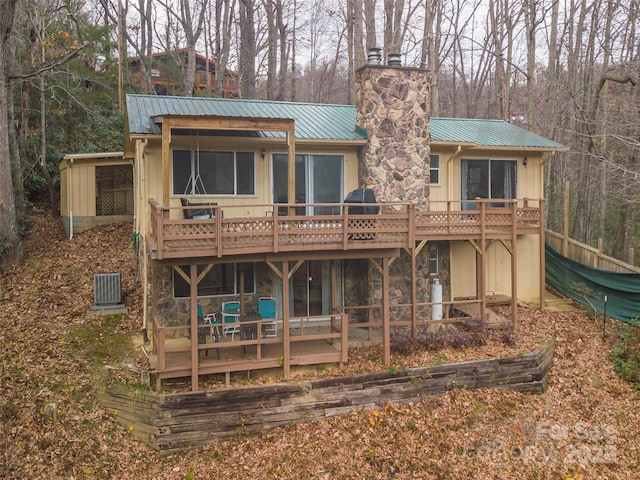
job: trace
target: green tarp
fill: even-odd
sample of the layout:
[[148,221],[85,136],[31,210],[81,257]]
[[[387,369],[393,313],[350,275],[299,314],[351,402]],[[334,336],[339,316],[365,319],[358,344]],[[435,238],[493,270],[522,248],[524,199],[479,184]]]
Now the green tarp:
[[545,248],[546,256],[545,262],[546,272],[546,282],[557,291],[574,300],[589,309],[603,314],[605,307],[605,296],[606,298],[606,315],[625,322],[635,318],[640,318],[640,273],[620,273],[596,269],[579,263],[563,256],[547,244]]

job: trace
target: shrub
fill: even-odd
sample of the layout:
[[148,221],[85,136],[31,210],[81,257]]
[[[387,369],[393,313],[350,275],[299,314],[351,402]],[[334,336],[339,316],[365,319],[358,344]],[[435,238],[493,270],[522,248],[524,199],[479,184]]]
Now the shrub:
[[632,319],[624,328],[617,342],[612,349],[611,356],[616,373],[623,379],[634,384],[634,388],[640,391],[640,320],[636,319]]
[[421,350],[434,351],[449,347],[456,349],[486,345],[486,323],[479,318],[466,320],[461,326],[450,326],[446,328],[443,326],[434,327],[430,326],[419,326],[415,336],[411,335],[411,330],[407,328],[400,330],[394,331],[391,336],[391,346],[393,353],[401,355],[408,355]]

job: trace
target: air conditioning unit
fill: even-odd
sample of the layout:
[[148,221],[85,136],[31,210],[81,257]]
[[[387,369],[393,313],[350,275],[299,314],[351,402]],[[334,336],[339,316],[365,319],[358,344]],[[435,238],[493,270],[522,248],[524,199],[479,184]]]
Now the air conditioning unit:
[[107,273],[98,273],[94,275],[94,302],[97,307],[103,306],[116,305],[121,303],[121,281],[119,272],[111,272]]

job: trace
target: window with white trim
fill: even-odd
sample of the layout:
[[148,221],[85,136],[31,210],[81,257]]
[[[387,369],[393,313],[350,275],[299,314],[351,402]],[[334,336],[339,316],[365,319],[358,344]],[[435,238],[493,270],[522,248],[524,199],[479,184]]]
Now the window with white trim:
[[[489,199],[517,199],[517,160],[469,159],[461,159],[462,200]],[[467,202],[462,206],[467,209],[473,208],[473,202]],[[502,202],[492,202],[493,207],[507,206]]]
[[[240,277],[239,264],[227,264],[218,264],[212,265],[199,264],[196,269],[199,277],[205,270],[206,272],[198,284],[198,297],[230,295],[236,295],[240,293],[239,283]],[[174,298],[190,298],[190,287],[189,283],[185,278],[189,278],[190,268],[188,265],[175,266],[173,272],[173,290]],[[244,270],[244,294],[255,294],[255,263],[246,263],[241,265]]]
[[255,164],[253,151],[205,151],[199,150],[173,150],[172,165],[173,184],[172,189],[174,195],[255,195]]
[[438,275],[439,271],[438,262],[438,244],[435,242],[430,242],[428,245],[428,255],[429,275],[434,276]]
[[440,155],[434,154],[430,154],[430,185],[440,185]]

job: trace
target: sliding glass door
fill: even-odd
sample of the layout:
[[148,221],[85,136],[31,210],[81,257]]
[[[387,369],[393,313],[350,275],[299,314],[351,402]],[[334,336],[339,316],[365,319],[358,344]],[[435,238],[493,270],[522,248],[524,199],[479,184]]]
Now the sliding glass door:
[[[314,154],[297,154],[295,161],[295,199],[295,203],[340,203],[344,197],[344,155]],[[273,172],[273,203],[288,203],[288,154],[274,154],[272,158]],[[296,215],[311,215],[336,214],[340,213],[336,207],[309,206],[296,209]],[[278,213],[283,215],[287,215],[286,208],[281,208]]]

